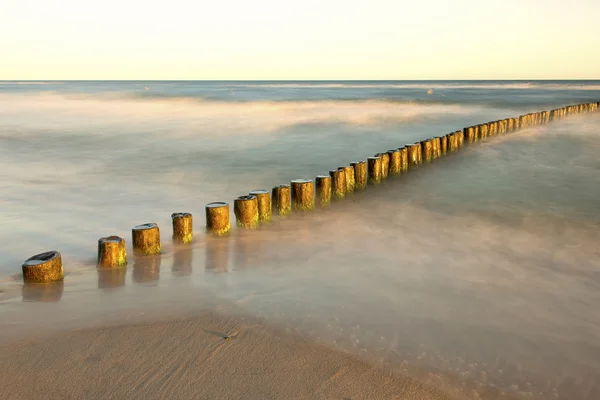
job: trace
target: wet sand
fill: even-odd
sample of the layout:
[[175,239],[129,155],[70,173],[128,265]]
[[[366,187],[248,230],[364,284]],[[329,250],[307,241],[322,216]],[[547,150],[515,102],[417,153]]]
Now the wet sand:
[[158,322],[78,330],[2,345],[0,349],[0,384],[5,399],[83,399],[104,398],[151,399],[158,398],[181,399],[451,399],[459,399],[398,373],[375,367],[343,353],[310,343],[299,336],[272,328],[259,321],[240,317],[226,317],[211,312],[195,317]]

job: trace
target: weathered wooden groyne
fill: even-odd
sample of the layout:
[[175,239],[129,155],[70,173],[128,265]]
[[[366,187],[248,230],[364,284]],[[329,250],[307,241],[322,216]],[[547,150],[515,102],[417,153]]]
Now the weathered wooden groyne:
[[[272,190],[254,190],[233,200],[237,229],[255,229],[262,224],[271,222],[272,216],[281,217],[293,212],[309,212],[316,207],[328,207],[357,191],[362,191],[394,176],[398,176],[420,167],[424,163],[431,163],[439,158],[457,151],[464,147],[490,138],[519,130],[560,120],[572,115],[599,111],[600,102],[566,106],[552,110],[525,114],[520,116],[473,125],[438,137],[429,138],[368,157],[365,161],[353,161],[347,166],[338,167],[329,171],[329,175],[319,175],[314,179],[296,179],[287,184],[276,185]],[[57,251],[49,251],[29,257],[22,265],[23,279],[26,284],[63,282],[64,276],[61,254]],[[146,223],[132,227],[132,250],[137,259],[161,255],[161,234],[157,223]],[[98,239],[97,269],[108,270],[125,268],[128,264],[125,239],[115,236],[109,236]],[[228,202],[214,202],[205,205],[207,235],[226,238],[231,233],[230,206]],[[190,245],[193,241],[193,222],[191,213],[180,212],[172,214],[173,231],[172,240],[179,245]]]

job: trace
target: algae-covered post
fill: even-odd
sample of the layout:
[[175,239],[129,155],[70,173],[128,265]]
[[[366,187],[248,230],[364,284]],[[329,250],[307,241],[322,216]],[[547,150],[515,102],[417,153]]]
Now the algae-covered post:
[[192,243],[193,239],[193,222],[192,213],[181,212],[179,213],[174,213],[171,215],[173,228],[173,242],[181,244],[187,244]]
[[355,188],[355,180],[354,167],[352,166],[344,166],[343,168],[345,173],[346,189],[346,194],[351,194],[354,192]]
[[448,145],[447,135],[443,135],[445,136],[439,137],[440,143],[440,154],[441,156],[445,156],[447,153],[447,143]]
[[388,177],[389,173],[389,168],[390,158],[388,153],[377,153],[379,154],[375,154],[375,157],[379,156],[381,159],[381,177],[382,179],[386,179]]
[[423,157],[423,162],[427,163],[431,162],[431,161],[433,157],[433,150],[432,143],[431,139],[425,139],[420,142],[421,146],[421,149]]
[[400,150],[396,149],[397,150],[388,150],[387,154],[388,154],[390,162],[389,165],[389,174],[392,175],[399,175],[402,169],[402,163],[401,154]]
[[367,161],[368,161],[368,182],[372,184],[379,184],[381,181],[382,162],[381,157],[376,156],[374,157],[369,157]]
[[236,219],[236,225],[242,228],[253,229],[257,228],[259,219],[258,206],[258,202],[256,196],[250,195],[243,195],[245,196],[240,196],[234,200],[234,212]]
[[355,186],[355,190],[364,190],[367,185],[367,161],[357,161],[350,164],[354,168]]
[[256,190],[249,193],[257,198],[258,207],[259,223],[267,223],[271,221],[272,217],[272,211],[271,196],[268,190]]
[[125,240],[117,236],[109,236],[98,239],[98,249],[97,268],[119,268],[127,266],[127,260]]
[[345,168],[339,168],[335,170],[328,171],[331,178],[331,182],[333,198],[337,199],[341,199],[345,197],[346,189],[346,185]]
[[309,179],[297,179],[292,181],[291,182],[291,187],[292,207],[294,211],[310,211],[314,209],[314,182]]
[[272,204],[273,212],[279,216],[283,216],[288,215],[291,211],[291,190],[290,185],[284,184],[276,186],[272,189]]
[[408,161],[410,168],[415,168],[419,166],[420,162],[420,150],[421,146],[420,143],[416,143],[412,144],[407,144],[406,146],[408,150]]
[[318,202],[320,206],[326,206],[330,204],[332,195],[332,178],[328,175],[318,175],[316,178],[316,197]]
[[407,172],[409,167],[408,147],[404,146],[398,149],[401,155],[401,171],[403,172]]
[[63,280],[64,276],[61,254],[57,251],[49,251],[35,255],[27,259],[22,265],[23,279],[25,283],[45,283]]
[[439,137],[434,137],[432,140],[433,154],[433,158],[436,159],[440,157],[441,157],[442,153],[441,148],[441,141]]
[[145,224],[137,225],[132,230],[132,238],[134,254],[137,255],[155,255],[160,254],[161,250],[160,232],[157,223],[147,223]]
[[213,202],[205,205],[206,217],[206,233],[217,236],[225,236],[230,234],[230,208],[228,203],[224,202]]

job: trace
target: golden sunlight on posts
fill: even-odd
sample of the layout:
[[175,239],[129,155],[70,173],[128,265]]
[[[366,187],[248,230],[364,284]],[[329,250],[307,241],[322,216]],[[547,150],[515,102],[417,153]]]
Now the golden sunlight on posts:
[[392,175],[396,175],[400,174],[401,170],[401,154],[400,150],[396,149],[397,150],[388,150],[387,154],[388,154],[390,162],[389,163],[389,174]]
[[25,283],[43,283],[59,281],[63,280],[64,276],[61,254],[57,251],[49,251],[35,255],[27,259],[22,265],[23,279]]
[[294,211],[312,211],[314,207],[314,184],[312,180],[306,179],[299,179],[291,181],[291,190],[292,206]]
[[401,171],[403,172],[407,172],[409,168],[408,148],[405,146],[398,149],[400,151],[401,155]]
[[241,228],[254,229],[258,227],[259,216],[258,209],[258,202],[256,196],[250,195],[244,195],[246,196],[241,196],[234,200],[234,212],[236,219],[236,225]]
[[272,189],[272,207],[273,213],[280,216],[284,216],[288,215],[291,211],[291,190],[290,185],[284,184],[276,186]]
[[132,238],[134,254],[139,256],[160,254],[161,250],[160,232],[157,223],[147,223],[145,224],[135,226],[132,230]]
[[371,184],[377,184],[381,183],[382,167],[382,161],[380,156],[376,156],[374,157],[369,157],[367,161],[368,161],[368,182]]
[[173,242],[180,244],[188,244],[192,243],[193,239],[193,221],[192,214],[183,212],[181,213],[174,213],[171,215],[173,227]]
[[331,177],[332,193],[334,199],[342,199],[345,197],[346,187],[345,171],[344,168],[338,168],[337,170],[333,170],[329,171],[330,177]]
[[211,235],[218,236],[225,236],[229,235],[231,227],[230,224],[230,208],[228,203],[224,202],[213,202],[205,205],[206,217],[206,232]]
[[440,154],[441,156],[445,156],[447,153],[447,136],[441,136],[443,137],[439,137],[440,143]]
[[422,140],[420,143],[422,148],[423,160],[426,163],[432,162],[431,161],[433,157],[433,151],[432,140],[430,139],[425,139],[427,140]]
[[330,204],[332,195],[332,184],[331,186],[332,181],[329,175],[320,175],[316,177],[316,196],[319,206],[326,206]]
[[349,164],[354,168],[355,186],[355,190],[364,190],[367,185],[367,161],[356,161]]
[[388,153],[379,153],[374,156],[378,156],[381,157],[381,178],[383,179],[387,179],[389,175],[389,168],[390,158]]
[[355,182],[354,167],[352,166],[344,166],[343,168],[345,173],[346,189],[346,194],[351,194],[354,192],[355,188]]
[[249,194],[257,198],[258,208],[258,213],[259,223],[267,223],[271,221],[272,217],[272,211],[271,196],[268,190],[256,190],[249,193]]
[[102,237],[98,241],[98,249],[97,268],[124,268],[127,264],[127,260],[125,240],[117,236]]
[[421,163],[421,144],[419,143],[415,143],[413,144],[407,144],[406,146],[408,149],[408,155],[409,167],[412,168],[417,168]]

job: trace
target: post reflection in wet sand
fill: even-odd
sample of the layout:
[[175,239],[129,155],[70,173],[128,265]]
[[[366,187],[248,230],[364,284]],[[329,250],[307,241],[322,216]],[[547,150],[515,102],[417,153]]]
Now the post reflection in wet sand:
[[98,269],[98,289],[114,289],[125,286],[126,278],[127,268],[117,268],[113,269]]
[[231,238],[225,237],[208,237],[206,241],[205,256],[205,270],[213,272],[228,272],[229,256],[229,243]]
[[144,283],[155,282],[159,280],[161,260],[160,254],[155,256],[145,256],[135,257],[134,261],[133,270],[133,281],[136,283]]
[[44,283],[27,283],[22,286],[22,301],[27,302],[59,302],[62,297],[64,289],[64,281],[56,281],[58,282]]
[[175,248],[173,261],[172,270],[173,275],[180,276],[188,276],[192,274],[193,270],[193,248],[189,246],[184,246],[186,247]]

